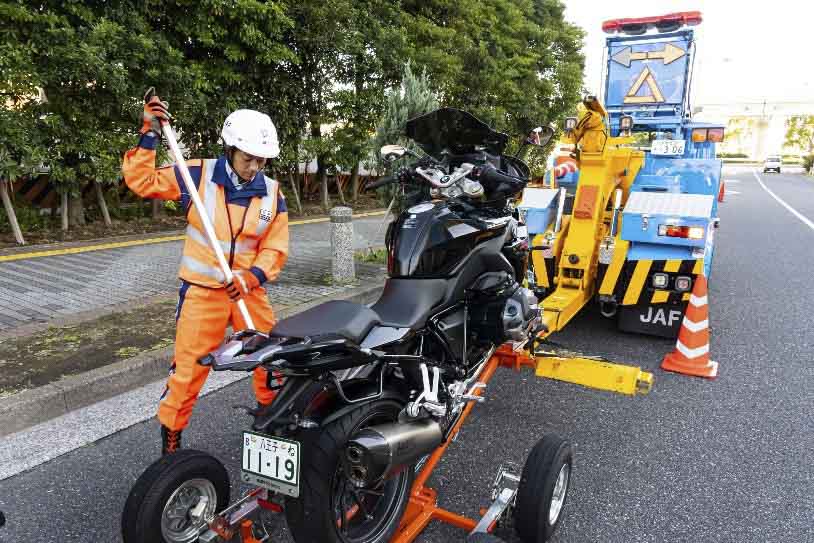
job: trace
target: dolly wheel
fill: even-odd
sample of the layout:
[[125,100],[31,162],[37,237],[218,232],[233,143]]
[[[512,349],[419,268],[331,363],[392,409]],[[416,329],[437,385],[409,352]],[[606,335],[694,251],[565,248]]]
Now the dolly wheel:
[[556,529],[562,517],[562,510],[566,501],[571,479],[573,456],[570,444],[565,440],[553,434],[544,436],[533,448],[525,463],[518,490],[516,505],[514,509],[514,523],[518,534],[524,543],[542,543],[548,540]]
[[163,456],[148,468],[137,480],[128,497],[122,516],[122,536],[124,543],[190,543],[197,540],[199,532],[208,518],[225,508],[229,500],[229,477],[223,465],[214,457],[206,453],[184,448],[175,453]]

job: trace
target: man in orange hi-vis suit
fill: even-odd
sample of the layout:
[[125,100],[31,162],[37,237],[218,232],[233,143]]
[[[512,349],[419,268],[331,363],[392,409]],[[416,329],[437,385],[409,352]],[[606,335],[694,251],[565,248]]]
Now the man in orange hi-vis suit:
[[[144,121],[138,145],[125,154],[122,170],[126,184],[141,197],[180,200],[186,212],[188,224],[179,273],[181,284],[176,315],[177,328],[174,359],[166,389],[159,403],[158,417],[161,424],[162,454],[174,453],[181,445],[181,431],[187,426],[197,397],[208,375],[209,368],[198,364],[197,360],[219,347],[230,322],[237,331],[246,326],[234,302],[243,298],[257,330],[269,332],[276,322],[262,284],[277,278],[287,258],[289,235],[286,203],[277,183],[262,172],[267,160],[280,154],[276,130],[268,115],[253,110],[237,110],[227,117],[221,134],[225,154],[217,159],[186,161],[205,210],[195,209],[176,165],[156,169],[156,146],[160,137],[160,120],[169,118],[167,104],[154,97],[144,107]],[[235,278],[228,284],[206,237],[201,220],[201,212],[208,214]],[[254,374],[254,389],[258,402],[265,405],[273,400],[275,392],[269,389],[267,372],[259,367]]]

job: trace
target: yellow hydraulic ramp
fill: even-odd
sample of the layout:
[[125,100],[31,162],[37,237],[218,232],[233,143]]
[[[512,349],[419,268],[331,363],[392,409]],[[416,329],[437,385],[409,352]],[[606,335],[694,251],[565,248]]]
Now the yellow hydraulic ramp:
[[593,388],[629,395],[646,394],[651,390],[654,376],[638,367],[612,363],[603,359],[581,356],[574,356],[570,353],[538,351],[535,355],[536,369],[536,375],[562,381],[569,382]]

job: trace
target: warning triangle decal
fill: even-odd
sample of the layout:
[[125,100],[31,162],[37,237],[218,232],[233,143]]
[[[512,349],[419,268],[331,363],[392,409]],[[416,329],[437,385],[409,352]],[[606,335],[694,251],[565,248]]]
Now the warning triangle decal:
[[[646,65],[624,97],[624,103],[634,104],[661,103],[665,101],[664,97],[659,88],[654,76]],[[637,95],[645,83],[649,90],[649,94],[646,93],[640,96]]]

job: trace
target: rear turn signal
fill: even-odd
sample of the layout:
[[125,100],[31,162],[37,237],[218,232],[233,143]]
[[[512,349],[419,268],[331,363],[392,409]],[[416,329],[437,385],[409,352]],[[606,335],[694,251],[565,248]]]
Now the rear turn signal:
[[724,128],[711,128],[707,130],[707,141],[712,142],[719,143],[723,141],[724,137]]
[[704,227],[695,226],[659,225],[658,231],[658,235],[661,236],[682,238],[693,239],[704,239]]
[[699,143],[707,141],[707,129],[694,129],[691,136],[692,142]]

